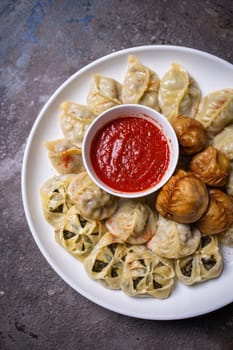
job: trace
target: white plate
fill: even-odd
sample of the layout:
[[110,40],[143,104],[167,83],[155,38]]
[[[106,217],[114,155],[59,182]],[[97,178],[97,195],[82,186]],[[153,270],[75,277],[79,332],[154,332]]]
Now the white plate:
[[217,309],[232,302],[233,300],[232,288],[229,287],[233,279],[233,249],[224,247],[224,259],[225,263],[224,270],[220,278],[190,287],[177,283],[175,289],[169,298],[165,300],[159,300],[151,298],[136,298],[128,297],[120,291],[114,291],[106,289],[96,282],[92,281],[86,274],[82,264],[73,257],[55,242],[52,228],[44,219],[41,207],[39,192],[41,184],[55,173],[48,159],[46,150],[42,143],[46,140],[53,140],[62,136],[59,123],[59,105],[65,100],[71,100],[85,104],[90,82],[96,72],[116,79],[122,82],[127,68],[127,56],[134,53],[144,64],[153,69],[161,76],[167,71],[171,63],[176,62],[184,66],[198,83],[203,94],[218,89],[232,87],[233,79],[233,66],[221,59],[206,53],[198,51],[193,49],[173,46],[145,46],[119,51],[99,59],[83,68],[72,76],[53,94],[40,113],[33,127],[28,140],[23,160],[22,177],[22,193],[25,212],[30,229],[37,244],[42,253],[54,270],[72,287],[81,294],[93,302],[113,311],[130,316],[147,319],[162,320],[180,319],[200,315]]

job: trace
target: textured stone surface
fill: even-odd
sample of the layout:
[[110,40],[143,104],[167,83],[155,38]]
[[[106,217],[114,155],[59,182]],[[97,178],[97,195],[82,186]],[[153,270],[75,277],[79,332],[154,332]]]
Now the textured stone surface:
[[0,0],[1,64],[0,89],[1,93],[0,128],[1,137],[0,152],[0,167],[1,189],[0,205],[1,217],[0,252],[1,267],[0,280],[0,349],[9,350],[40,349],[168,349],[212,349],[216,350],[233,348],[233,305],[229,305],[211,314],[187,320],[162,322],[156,321],[147,321],[125,317],[99,307],[75,292],[60,279],[41,255],[29,231],[25,218],[21,199],[20,178],[22,159],[27,138],[38,113],[49,97],[60,84],[73,73],[91,61],[111,52],[128,47],[151,44],[169,44],[186,46],[204,50],[233,62],[233,8],[232,1],[171,1],[127,0],[123,1],[99,0],[88,1],[22,0],[14,1]]

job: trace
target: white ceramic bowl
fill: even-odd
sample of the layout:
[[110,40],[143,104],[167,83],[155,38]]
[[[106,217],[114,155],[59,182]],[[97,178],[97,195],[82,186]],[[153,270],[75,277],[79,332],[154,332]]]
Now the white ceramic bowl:
[[[83,159],[84,165],[89,175],[98,186],[107,192],[113,195],[128,198],[136,198],[148,195],[160,189],[169,179],[172,175],[176,167],[179,154],[179,147],[177,138],[173,128],[167,118],[155,110],[152,109],[143,105],[131,104],[124,104],[112,108],[99,115],[91,124],[88,129],[83,142]],[[90,154],[91,156],[91,145],[96,134],[107,124],[117,119],[128,116],[132,116],[145,119],[153,123],[162,131],[166,138],[170,149],[170,157],[168,166],[163,176],[157,184],[144,190],[132,192],[117,190],[109,186],[100,179],[97,175],[92,164]]]

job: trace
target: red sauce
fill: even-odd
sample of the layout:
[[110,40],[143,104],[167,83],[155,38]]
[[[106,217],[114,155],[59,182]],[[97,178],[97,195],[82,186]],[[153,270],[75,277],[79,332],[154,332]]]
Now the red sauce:
[[165,136],[158,126],[144,118],[140,118],[132,116],[128,116],[120,118],[105,125],[95,136],[91,145],[91,160],[94,170],[103,183],[116,190],[126,192],[136,192],[148,189],[160,182],[167,170],[170,158],[170,152],[168,142]]

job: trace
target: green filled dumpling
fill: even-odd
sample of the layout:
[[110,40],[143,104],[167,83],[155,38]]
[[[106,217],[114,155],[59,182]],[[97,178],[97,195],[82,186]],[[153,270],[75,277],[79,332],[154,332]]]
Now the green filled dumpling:
[[68,251],[77,258],[82,261],[88,256],[95,246],[104,232],[104,226],[98,221],[89,219],[83,217],[75,206],[72,206],[69,210],[60,224],[56,227],[55,231],[55,235],[56,241],[64,247]]
[[111,289],[120,289],[123,270],[124,259],[126,252],[126,247],[124,243],[118,238],[107,232],[100,240],[94,249],[84,262],[85,268],[88,274],[91,278],[100,282],[105,286]]
[[173,268],[172,262],[166,259],[161,258],[152,253],[144,246],[133,246],[128,248],[124,263],[124,266],[121,284],[121,288],[127,295],[140,297],[151,296],[161,299],[167,298],[171,293],[174,281],[175,274]]

